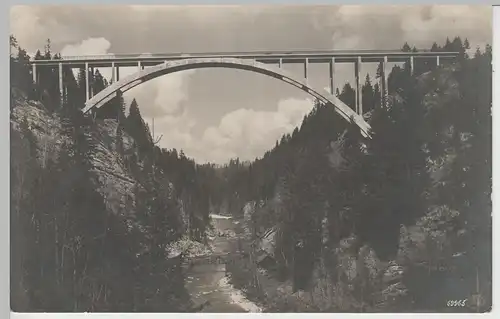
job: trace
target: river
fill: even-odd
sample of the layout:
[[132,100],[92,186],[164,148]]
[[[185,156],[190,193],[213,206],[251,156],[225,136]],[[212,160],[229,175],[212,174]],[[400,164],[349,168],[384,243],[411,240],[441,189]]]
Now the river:
[[[229,284],[225,275],[225,265],[223,261],[223,257],[219,259],[217,256],[222,256],[229,253],[234,252],[237,245],[237,236],[216,236],[213,241],[214,252],[212,258],[198,258],[194,259],[194,265],[187,270],[185,275],[186,283],[186,288],[190,294],[194,305],[207,304],[200,312],[223,313],[260,312],[260,308],[256,305],[248,300],[243,296],[242,292],[236,289]],[[221,233],[229,230],[234,232],[237,228],[238,221],[223,216],[213,215],[212,218],[215,227],[216,233]]]

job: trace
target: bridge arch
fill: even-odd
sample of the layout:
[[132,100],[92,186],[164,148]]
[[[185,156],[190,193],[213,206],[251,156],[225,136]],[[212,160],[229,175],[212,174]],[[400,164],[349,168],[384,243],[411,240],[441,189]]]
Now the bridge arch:
[[93,109],[97,109],[116,96],[117,92],[123,93],[142,83],[163,75],[185,70],[218,67],[245,70],[262,74],[275,78],[290,84],[304,91],[326,104],[329,103],[335,107],[335,111],[347,121],[352,121],[360,128],[361,134],[365,137],[370,138],[370,127],[363,117],[357,113],[335,96],[331,94],[326,90],[313,87],[307,83],[307,79],[298,79],[281,68],[259,62],[253,60],[232,58],[191,58],[164,62],[154,66],[143,69],[120,80],[110,85],[87,101],[82,113],[87,113]]

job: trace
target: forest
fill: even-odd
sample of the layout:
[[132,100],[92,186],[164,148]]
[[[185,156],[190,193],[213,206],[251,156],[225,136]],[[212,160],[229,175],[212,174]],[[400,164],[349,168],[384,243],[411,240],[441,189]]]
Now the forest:
[[[457,37],[440,45],[434,43],[430,51],[459,51],[458,60],[437,66],[432,61],[416,60],[412,75],[407,64],[393,67],[388,78],[388,100],[384,108],[380,100],[379,69],[373,80],[368,74],[362,89],[363,110],[367,111],[374,138],[365,140],[355,125],[340,118],[331,106],[318,103],[294,131],[283,136],[272,149],[252,162],[244,162],[236,158],[225,165],[198,164],[179,150],[162,148],[142,116],[136,99],[128,106],[120,94],[89,118],[80,112],[84,105],[86,72],[82,69],[75,77],[71,69],[64,69],[64,86],[68,88],[61,106],[57,70],[39,68],[39,84],[33,84],[29,57],[12,34],[9,41],[14,53],[10,56],[11,110],[11,307],[13,311],[34,312],[130,311],[149,312],[189,312],[189,298],[178,262],[168,257],[170,246],[184,237],[205,243],[210,224],[210,213],[250,219],[253,239],[257,240],[271,228],[276,231],[273,276],[279,281],[291,281],[294,292],[308,290],[311,294],[310,311],[346,312],[400,311],[465,311],[446,307],[446,300],[469,299],[469,306],[464,310],[482,312],[491,310],[491,103],[491,45],[471,53],[468,41]],[[103,142],[111,148],[118,164],[128,177],[127,197],[113,206],[95,162],[103,156]],[[41,142],[38,129],[25,118],[12,118],[22,103],[40,109],[59,125],[54,149],[49,149]],[[241,266],[237,284],[249,291],[271,311],[298,311],[271,298],[262,298],[265,289],[249,279],[251,270]],[[349,106],[354,106],[354,88],[347,82],[336,95]],[[312,296],[320,284],[335,293],[326,306]],[[95,94],[110,84],[97,70],[90,82]],[[36,52],[35,59],[61,59],[61,55],[52,52],[49,39],[45,48]],[[355,261],[356,275],[351,279],[344,265],[346,255]],[[403,270],[395,283],[385,279],[390,267]],[[417,51],[405,42],[401,51]],[[112,136],[102,130],[103,125],[113,128]],[[378,267],[370,266],[369,260],[375,260]]]

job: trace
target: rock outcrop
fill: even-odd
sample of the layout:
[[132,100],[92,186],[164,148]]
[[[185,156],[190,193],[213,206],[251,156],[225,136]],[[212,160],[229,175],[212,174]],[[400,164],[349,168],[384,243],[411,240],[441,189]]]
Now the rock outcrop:
[[[100,192],[105,197],[109,212],[125,214],[131,214],[131,205],[134,201],[133,188],[136,182],[125,166],[122,157],[116,150],[116,130],[118,125],[115,120],[101,120],[96,123],[97,129],[92,131],[92,138],[96,143],[95,154],[91,160],[96,174],[101,184]],[[68,142],[62,133],[61,119],[55,114],[50,112],[39,102],[27,100],[25,95],[19,91],[14,91],[13,98],[14,107],[11,111],[10,121],[13,129],[19,130],[21,122],[26,119],[29,127],[37,139],[39,153],[37,158],[43,167],[49,159],[56,160],[61,152],[63,143]],[[130,150],[133,142],[132,138],[123,131],[122,138],[125,151]]]
[[[306,292],[298,292],[293,294],[304,303],[315,307],[320,310],[347,311],[399,311],[403,309],[411,309],[408,284],[404,277],[410,272],[410,268],[420,267],[430,272],[440,267],[445,267],[454,258],[460,258],[460,253],[453,251],[451,243],[464,234],[464,230],[457,230],[455,226],[460,214],[443,206],[429,208],[425,215],[412,226],[402,227],[398,254],[395,259],[385,262],[380,260],[373,249],[366,245],[361,246],[354,235],[341,241],[333,251],[324,252],[334,261],[328,264],[323,262],[316,266],[311,282],[315,284]],[[437,126],[431,128],[441,133],[431,139],[445,143],[451,137],[449,133],[453,128],[445,121],[432,123],[432,117],[441,115],[440,111],[445,107],[453,107],[453,102],[459,98],[459,87],[455,76],[456,68],[451,66],[423,74],[416,80],[424,94],[423,105],[430,123]],[[454,159],[453,150],[447,150],[437,158],[429,159],[428,166],[433,179],[437,184],[447,173],[447,169]],[[343,150],[344,132],[339,139],[330,143],[329,162],[332,169],[339,170],[344,165]],[[273,206],[281,206],[272,202],[258,206],[254,203],[249,203],[245,208],[245,219],[249,221],[254,212],[265,206],[273,210]],[[256,244],[258,250],[272,252],[276,244],[269,240],[272,236],[263,236]],[[290,289],[281,288],[271,293],[280,295],[284,298],[291,294],[291,284],[282,284]]]

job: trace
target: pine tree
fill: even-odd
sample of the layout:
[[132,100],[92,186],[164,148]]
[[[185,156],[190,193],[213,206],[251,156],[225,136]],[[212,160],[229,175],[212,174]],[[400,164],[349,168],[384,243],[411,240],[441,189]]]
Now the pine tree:
[[448,52],[452,51],[452,45],[450,41],[449,37],[447,37],[446,40],[445,44],[443,48],[443,51]]
[[369,112],[375,108],[376,104],[376,99],[380,97],[380,94],[377,96],[371,83],[371,80],[369,74],[367,74],[364,85],[363,84],[362,91],[362,95],[363,109],[364,113],[365,113]]
[[152,137],[151,136],[148,125],[145,122],[142,117],[136,100],[134,99],[130,106],[129,114],[125,121],[125,129],[128,134],[131,135],[137,144],[139,151],[139,155],[142,157],[151,152],[153,145]]
[[393,257],[397,250],[400,224],[407,225],[426,212],[426,188],[429,184],[422,138],[422,125],[424,118],[421,95],[415,82],[400,91],[401,98],[389,110],[383,109],[377,109],[373,115],[371,124],[375,138],[368,142],[368,151],[369,155],[366,161],[364,171],[368,173],[367,178],[367,187],[366,207],[362,213],[362,223],[357,226],[362,240],[367,242],[376,250],[379,257],[384,259]]
[[37,163],[38,149],[36,142],[36,138],[30,129],[25,117],[20,124],[20,131],[14,130],[11,125],[11,163],[10,167],[11,185],[11,248],[11,297],[13,310],[25,312],[36,305],[30,294],[26,294],[26,289],[33,294],[42,288],[37,283],[41,280],[37,275],[41,269],[38,257],[40,252],[47,252],[41,250],[39,244],[41,215],[34,195],[40,187],[39,178],[41,169]]
[[[11,87],[15,87],[19,89],[27,94],[29,99],[33,99],[36,98],[36,93],[34,84],[32,79],[31,68],[29,64],[30,57],[27,55],[26,51],[19,46],[15,37],[11,35],[10,40],[11,49],[10,62],[10,83]],[[17,51],[17,55],[15,57],[12,53],[13,49]],[[10,105],[13,105],[12,100]]]
[[374,109],[380,108],[382,103],[381,96],[381,91],[379,83],[376,83],[373,87],[373,93],[374,105]]
[[[123,124],[124,126],[126,117],[125,112],[125,102],[121,91],[117,91],[116,96],[100,108],[97,111],[97,117],[103,119],[114,119]],[[138,102],[133,102],[136,103]]]
[[405,42],[401,50],[404,52],[411,52],[411,48],[407,42]]
[[343,88],[342,91],[338,97],[341,100],[347,105],[351,107],[353,110],[355,107],[355,92],[354,88],[349,84],[351,83],[346,83]]
[[79,92],[77,97],[79,104],[83,106],[86,101],[86,79],[88,75],[88,69],[86,73],[85,68],[80,68],[79,71],[77,78],[78,88],[79,86]]
[[51,44],[51,40],[47,38],[44,52],[44,58],[48,60],[52,59]]
[[459,272],[467,281],[471,290],[482,295],[485,299],[485,307],[491,304],[491,270],[492,243],[491,214],[492,168],[491,164],[492,132],[491,107],[492,100],[491,85],[491,55],[487,52],[477,53],[473,59],[462,61],[462,67],[458,77],[460,85],[461,96],[456,102],[458,106],[454,113],[447,114],[454,124],[454,130],[453,147],[456,153],[456,157],[452,163],[450,172],[445,178],[440,189],[439,198],[441,202],[460,212],[462,224],[466,231],[465,245],[461,248],[467,253],[467,263],[460,265]]

